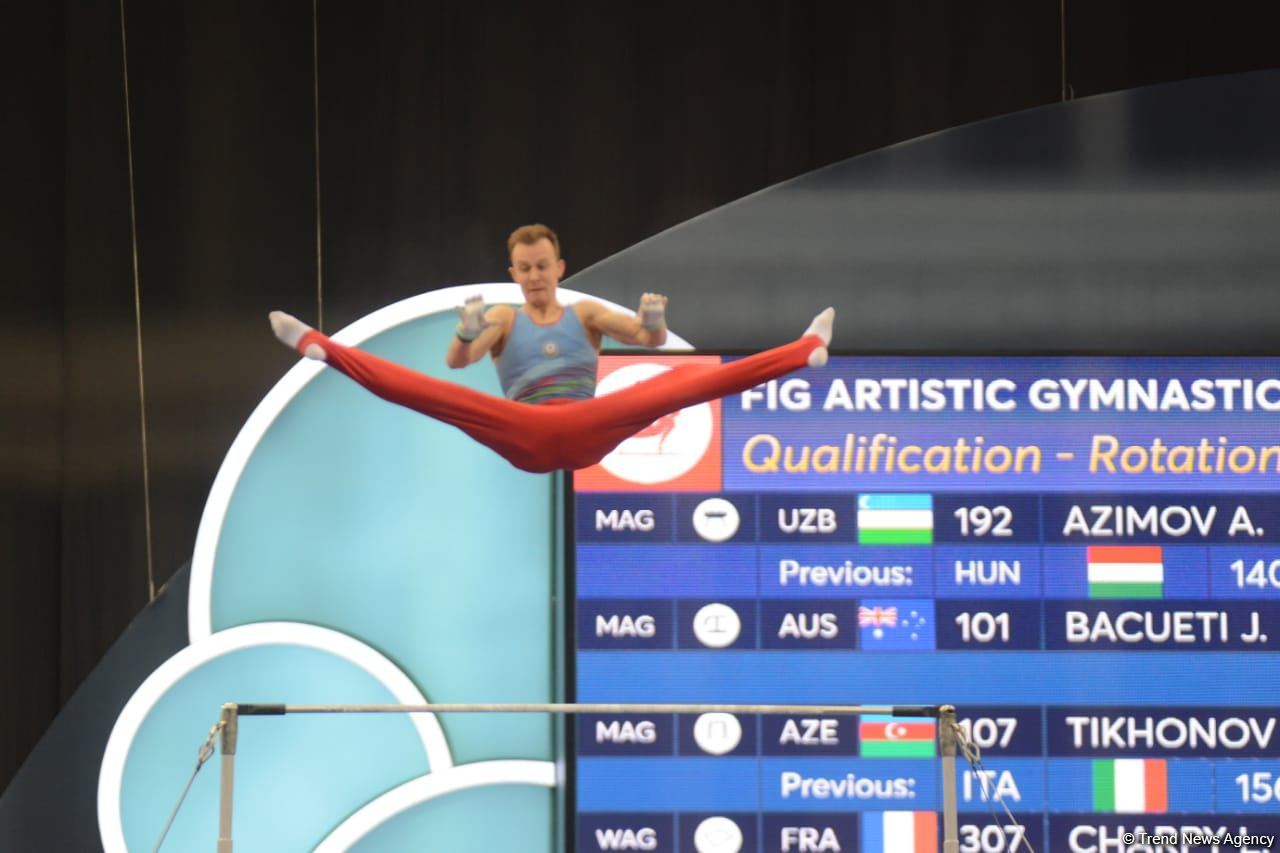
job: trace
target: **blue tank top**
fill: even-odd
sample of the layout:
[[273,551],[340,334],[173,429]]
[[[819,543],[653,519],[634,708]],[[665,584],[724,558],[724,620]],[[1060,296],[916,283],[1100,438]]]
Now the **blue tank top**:
[[591,399],[595,392],[598,354],[590,342],[578,316],[571,306],[565,306],[561,318],[555,323],[543,326],[536,323],[521,309],[516,310],[514,322],[497,363],[500,383],[507,398],[519,402],[538,403],[553,399]]

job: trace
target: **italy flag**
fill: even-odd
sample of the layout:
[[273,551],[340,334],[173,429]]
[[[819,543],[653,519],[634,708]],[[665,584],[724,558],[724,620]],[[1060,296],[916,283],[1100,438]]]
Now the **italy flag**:
[[887,812],[865,812],[862,821],[861,853],[938,853],[938,837],[937,816],[935,812],[887,811]]
[[859,494],[857,506],[858,542],[863,545],[932,545],[933,521],[932,498],[930,494],[901,494]]
[[1090,546],[1086,549],[1089,598],[1163,598],[1164,572],[1162,550],[1160,546]]
[[1094,810],[1101,812],[1128,813],[1163,813],[1168,811],[1168,789],[1166,760],[1160,759],[1094,759],[1092,765]]

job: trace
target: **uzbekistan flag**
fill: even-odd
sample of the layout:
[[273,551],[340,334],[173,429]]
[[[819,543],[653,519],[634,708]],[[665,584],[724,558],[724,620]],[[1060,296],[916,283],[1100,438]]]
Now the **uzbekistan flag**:
[[866,494],[858,496],[858,543],[864,545],[932,545],[933,521],[932,497],[928,494]]
[[1088,546],[1087,553],[1088,588],[1090,598],[1163,598],[1164,571],[1161,546]]
[[938,853],[937,817],[935,812],[889,811],[881,813],[871,812],[863,813],[861,853]]
[[1168,811],[1167,765],[1164,759],[1094,759],[1092,764],[1094,811],[1122,813],[1164,813]]
[[881,715],[862,715],[859,724],[860,756],[870,758],[928,758],[935,756],[936,722],[928,718],[899,718]]

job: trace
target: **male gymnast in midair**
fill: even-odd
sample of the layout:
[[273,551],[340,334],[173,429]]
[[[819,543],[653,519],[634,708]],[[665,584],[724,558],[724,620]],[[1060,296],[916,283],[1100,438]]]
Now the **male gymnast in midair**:
[[608,309],[596,301],[583,299],[568,307],[557,301],[556,290],[565,270],[557,236],[543,224],[517,228],[508,239],[509,274],[521,287],[526,302],[522,306],[496,305],[486,309],[480,296],[471,297],[458,309],[459,321],[445,357],[449,367],[462,368],[490,354],[496,364],[505,399],[459,385],[435,379],[352,347],[340,345],[285,312],[271,311],[270,321],[277,338],[306,357],[324,361],[380,397],[457,427],[504,457],[515,467],[536,473],[589,467],[661,416],[692,405],[736,393],[806,366],[819,367],[826,364],[835,310],[820,312],[799,340],[725,364],[682,365],[611,394],[594,397],[598,355],[604,335],[624,344],[656,348],[666,341],[665,296],[645,292],[635,316]]

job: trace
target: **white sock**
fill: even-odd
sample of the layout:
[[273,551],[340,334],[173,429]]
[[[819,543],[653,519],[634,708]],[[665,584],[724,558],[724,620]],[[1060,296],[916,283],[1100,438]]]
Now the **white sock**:
[[817,315],[802,336],[817,336],[824,344],[810,353],[807,364],[812,367],[822,367],[827,363],[828,357],[827,347],[830,343],[832,338],[835,308],[829,307]]
[[[296,350],[301,338],[312,329],[307,325],[291,315],[279,310],[269,312],[269,319],[273,332],[279,340],[291,349]],[[310,344],[303,353],[306,357],[318,360],[325,360],[325,351],[317,344]]]
[[829,307],[815,316],[813,320],[802,336],[816,335],[821,339],[824,345],[829,345],[832,339],[833,325],[835,312],[833,307]]

